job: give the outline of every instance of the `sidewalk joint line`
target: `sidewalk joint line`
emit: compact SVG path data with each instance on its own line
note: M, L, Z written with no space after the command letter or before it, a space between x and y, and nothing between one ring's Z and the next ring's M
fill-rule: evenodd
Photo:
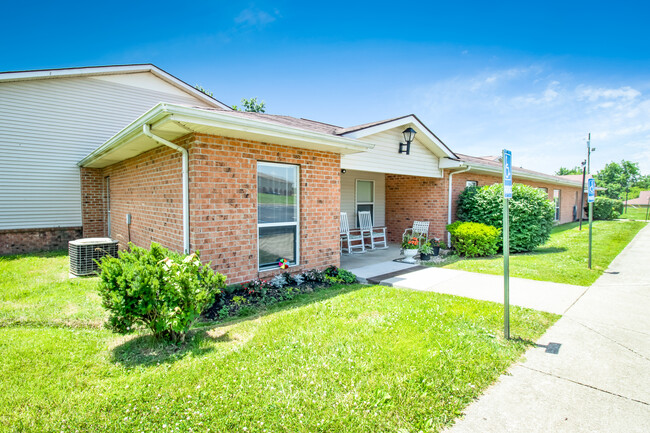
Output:
M604 338L609 340L624 348L642 358L650 362L650 358L648 358L642 354L637 352L631 348L623 344L612 338L607 336L585 324L578 321L569 317L569 319L582 326L599 335Z
M550 373L533 368L522 364L519 364L523 367L529 370L533 371L552 377L563 380L582 386L598 391L612 395L621 398L636 402L650 407L650 403L639 400L609 391L602 389L596 387L588 384L583 383L570 379Z

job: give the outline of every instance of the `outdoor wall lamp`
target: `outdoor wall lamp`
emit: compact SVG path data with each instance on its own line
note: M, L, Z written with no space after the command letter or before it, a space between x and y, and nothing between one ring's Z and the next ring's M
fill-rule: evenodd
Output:
M406 143L399 143L399 153L406 153L408 156L410 153L410 145L413 139L416 134L416 131L412 128L410 127L403 131L403 136Z

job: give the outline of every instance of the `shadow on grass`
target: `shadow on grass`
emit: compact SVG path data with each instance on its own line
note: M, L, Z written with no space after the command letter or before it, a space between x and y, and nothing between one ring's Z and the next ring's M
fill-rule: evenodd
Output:
M153 366L165 363L173 363L182 359L187 355L200 356L215 350L215 344L226 343L232 341L228 331L221 334L211 331L280 312L296 309L314 303L359 290L367 286L360 284L346 286L335 286L326 288L310 293L302 294L291 300L284 301L268 306L262 306L249 315L240 317L231 317L221 321L207 321L201 322L187 334L185 343L179 345L165 342L154 339L152 335L144 335L133 338L116 347L112 351L112 362L118 363L128 367L143 366Z
M0 261L10 261L29 258L54 258L68 255L68 250L57 250L55 251L44 251L25 254L8 255L0 256Z
M535 251L524 253L517 253L515 254L526 255L538 255L551 254L560 253L568 251L568 248L564 247L539 247L534 250Z
M579 226L579 222L575 222L567 223L556 226L552 228L551 232L552 236L554 234L561 233L565 231L573 229ZM586 222L588 225L588 221L583 220L583 230Z

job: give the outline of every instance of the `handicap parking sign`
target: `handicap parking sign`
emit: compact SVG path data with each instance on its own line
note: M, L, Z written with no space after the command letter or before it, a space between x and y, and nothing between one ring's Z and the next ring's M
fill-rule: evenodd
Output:
M507 199L512 198L512 156L511 151L503 149L503 175L504 193L504 197Z
M595 181L593 178L589 178L591 179L588 179L588 203L593 203L595 200Z

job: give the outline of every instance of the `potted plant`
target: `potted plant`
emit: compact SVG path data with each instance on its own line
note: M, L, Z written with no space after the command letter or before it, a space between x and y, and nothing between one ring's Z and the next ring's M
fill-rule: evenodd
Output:
M410 263L415 263L414 256L417 255L420 242L418 238L413 236L404 236L402 244L403 251L406 258L403 262Z
M433 253L434 256L438 256L441 248L446 250L446 246L445 242L438 239L433 239L431 242Z
M420 247L419 249L420 255L420 259L423 260L430 260L433 252L434 251L431 242L422 242Z

